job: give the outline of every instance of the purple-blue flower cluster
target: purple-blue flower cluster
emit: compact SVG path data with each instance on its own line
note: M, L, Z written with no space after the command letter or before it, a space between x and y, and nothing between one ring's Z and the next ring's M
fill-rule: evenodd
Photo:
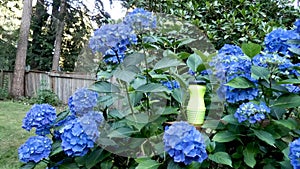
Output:
M173 81L163 81L161 82L163 86L167 87L169 90L174 90L172 89L180 88L180 84L175 80L171 80Z
M300 87L292 84L282 84L282 86L283 86L291 93L296 93L294 94L300 93Z
M201 134L195 127L191 125L186 122L176 122L170 126L167 126L163 136L164 146L165 151L173 158L175 162L183 162L186 166L194 161L202 163L208 156L206 150L206 146L203 139Z
M261 103L258 105L251 102L247 102L249 103L244 103L241 105L239 107L236 111L234 115L235 118L237 118L238 122L241 123L247 120L252 124L259 122L265 119L266 118L266 114L270 113L270 109L265 103Z
M74 115L81 116L85 113L86 113L93 110L93 109L97 104L98 97L98 93L95 92L87 89L86 88L83 88L76 90L74 94L69 98L68 103L70 110Z
M88 136L85 131L78 118L76 118L72 120L67 122L66 123L62 129L61 127L60 133L61 133L60 137L62 141L61 145L63 150L69 156L73 156L71 157L78 156L84 156L88 152L90 148L94 147L94 143L93 139Z
M294 64L288 59L284 57L280 56L277 54L259 54L254 57L252 61L253 61L253 65L264 67L275 67L279 69L280 71L285 72L289 69L292 69L294 66Z
M284 54L290 54L288 48L293 47L299 47L299 45L292 44L288 43L288 40L291 40L300 39L300 35L295 31L291 30L287 30L279 28L279 29L274 30L265 37L264 41L266 48L269 52L276 52Z
M19 147L18 152L20 161L26 163L30 162L34 162L36 163L42 160L43 159L48 157L51 151L51 146L52 142L48 137L40 136L32 136L22 145Z
M156 28L156 16L153 15L152 12L147 11L142 8L136 8L131 12L126 15L124 19L124 23L131 26L134 30L139 31L152 29Z
M100 28L94 31L94 36L90 38L89 45L93 52L97 52L104 53L109 49L118 46L123 41L136 41L136 36L133 31L133 29L128 25L123 23L120 23L116 24L109 24L101 26Z
M93 142L97 142L96 141L100 135L99 128L103 123L104 122L104 118L102 113L101 112L91 111L85 114L81 117L79 117L79 120L82 127L84 131L89 137L89 138L93 140Z
M294 29L296 33L300 33L300 19L297 19L294 23L294 25L297 27Z
M235 103L239 101L250 100L254 99L258 94L258 88L252 88L238 89L224 85L229 81L237 77L242 77L252 82L256 85L256 81L251 76L251 66L252 64L250 58L247 57L238 46L234 45L229 45L227 44L219 50L218 56L214 57L210 64L213 68L214 74L221 82L221 86L218 90L218 95L222 98L231 103Z
M299 138L295 140L289 144L290 149L289 156L290 160L291 160L290 162L294 169L299 169L300 167L300 138Z
M55 108L48 104L36 104L32 106L32 107L26 115L24 119L23 118L23 123L22 128L23 128L28 131L29 131L33 128L36 128L36 131L35 131L37 135L45 135L50 133L50 130L55 121L57 117Z

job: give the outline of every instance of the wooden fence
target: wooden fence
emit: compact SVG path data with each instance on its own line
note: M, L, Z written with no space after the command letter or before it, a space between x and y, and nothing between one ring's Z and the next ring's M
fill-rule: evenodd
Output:
M49 89L58 95L59 98L63 103L67 103L69 98L73 93L76 89L90 86L95 80L95 75L91 74L83 73L77 73L55 72L50 72L34 71L30 71L25 73L25 96L32 97L36 94L39 89ZM9 92L11 89L13 76L13 72L9 71L2 71L0 74L0 88L8 88Z

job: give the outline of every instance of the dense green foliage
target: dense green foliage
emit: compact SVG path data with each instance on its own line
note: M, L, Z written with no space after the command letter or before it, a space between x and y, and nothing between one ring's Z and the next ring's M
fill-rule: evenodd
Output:
M244 42L255 42L261 44L266 34L277 27L291 27L296 18L299 17L299 9L295 9L291 4L289 0L258 0L254 1L250 0L195 0L189 1L175 0L159 1L147 0L143 1L137 0L129 0L124 3L126 7L131 7L133 6L142 7L151 11L166 13L171 14L190 21L204 31L209 39L215 46L216 49L220 49L224 44L235 44L240 45Z

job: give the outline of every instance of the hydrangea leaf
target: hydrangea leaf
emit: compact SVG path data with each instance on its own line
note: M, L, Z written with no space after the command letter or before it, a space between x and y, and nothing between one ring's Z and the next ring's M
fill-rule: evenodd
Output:
M289 169L293 169L292 168L290 160L287 160L283 161L279 162L279 163L281 166L281 168Z
M260 79L264 79L268 81L270 80L268 80L270 75L270 71L266 68L258 66L252 66L251 69L251 74L252 78L258 79L262 78Z
M222 120L231 124L238 125L239 124L237 120L234 116L235 115L231 114L229 115L225 115L222 119Z
M120 89L116 86L108 82L102 81L97 81L99 82L95 82L90 88L91 90L101 93L119 93L120 91Z
M63 151L62 147L61 146L61 142L57 141L53 143L52 146L51 154L48 156L53 156Z
M300 79L285 79L287 80L283 80L277 83L281 84L300 84Z
M157 169L160 165L161 164L156 161L148 158L139 158L134 160L138 163L138 167L137 165L136 169Z
M194 53L195 54L192 54L188 57L187 62L188 67L193 71L196 72L198 67L199 67L199 65L203 63L203 62L199 55L198 55Z
M245 54L251 58L252 58L258 54L259 54L261 50L261 46L257 44L253 43L243 43L242 46L242 50Z
M284 96L280 96L271 106L271 107L275 107L288 108L299 107L300 105L300 96L298 95L282 95Z
M186 45L195 41L196 41L196 39L190 38L184 38L186 39L182 39L178 40L179 43L177 47L178 48L182 46Z
M227 131L220 131L222 132L218 132L217 135L216 133L212 139L213 141L220 142L229 142L237 138L237 135L231 132Z
M273 136L268 132L261 130L253 130L255 135L261 140L274 147L275 147L275 140Z
M125 57L125 58L122 64L124 65L124 67L130 66L131 65L135 65L141 63L144 59L145 55L144 54L135 52L135 53L129 55Z
M282 120L274 120L274 123L281 125L291 130L293 130L297 128L298 126L297 122L293 119L286 119L286 120L284 119Z
M113 161L109 160L106 161L102 162L101 161L100 167L101 165L101 168L105 169L105 168L109 169L107 168L112 168L113 164Z
M289 48L287 49L293 53L298 54L296 55L300 55L300 48L298 48L292 47L294 48Z
M65 163L61 165L60 164L59 169L80 169L76 163Z
M171 55L167 55L167 56L162 58L161 60L156 63L153 69L153 70L162 69L173 67L180 66L180 65L184 65L184 63L176 58L175 59L173 55L169 56ZM177 56L176 53L175 55Z
M31 169L35 168L36 164L37 163L31 162L27 162L29 163L24 164L19 168L22 169Z
M150 84L146 84L141 86L136 89L136 91L145 92L143 93L152 92L168 92L168 93L170 92L167 88L160 84L156 83L148 83Z
M241 77L237 77L231 80L227 83L224 85L229 86L235 88L243 89L250 88L254 88L255 86L252 82L245 78Z
M122 138L127 137L136 132L137 131L135 131L132 129L128 127L122 127L120 128L119 128L110 132L108 135L108 137L117 137Z
M97 149L93 151L89 154L88 155L86 159L86 168L89 169L90 169L98 163L100 163L98 162L102 159L102 155L103 149L101 148L97 148Z
M232 167L232 161L228 153L224 152L217 152L213 154L210 154L208 158L213 161L220 164L224 164L229 166Z
M244 148L243 155L244 157L244 161L249 167L253 168L256 164L255 155L256 153L253 143L249 143L245 149Z
M175 161L170 161L168 164L167 169L183 169L178 165L180 164L173 162Z
M132 71L126 70L119 70L121 69L117 70L114 72L114 76L119 79L125 82L129 83L134 80L136 75L137 75L137 73Z

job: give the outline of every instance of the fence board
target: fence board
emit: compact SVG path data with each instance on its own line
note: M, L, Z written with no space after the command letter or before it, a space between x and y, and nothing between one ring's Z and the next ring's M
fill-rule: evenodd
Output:
M95 81L95 77L91 74L81 73L73 73L53 72L31 71L25 73L25 96L32 97L36 94L39 89L48 89L52 90L56 94L57 94L59 98L63 103L67 103L69 98L78 88L87 87L91 85ZM3 71L0 75L0 88L5 87L3 82L5 78L8 83L8 91L10 91L13 77L13 72L9 71Z

